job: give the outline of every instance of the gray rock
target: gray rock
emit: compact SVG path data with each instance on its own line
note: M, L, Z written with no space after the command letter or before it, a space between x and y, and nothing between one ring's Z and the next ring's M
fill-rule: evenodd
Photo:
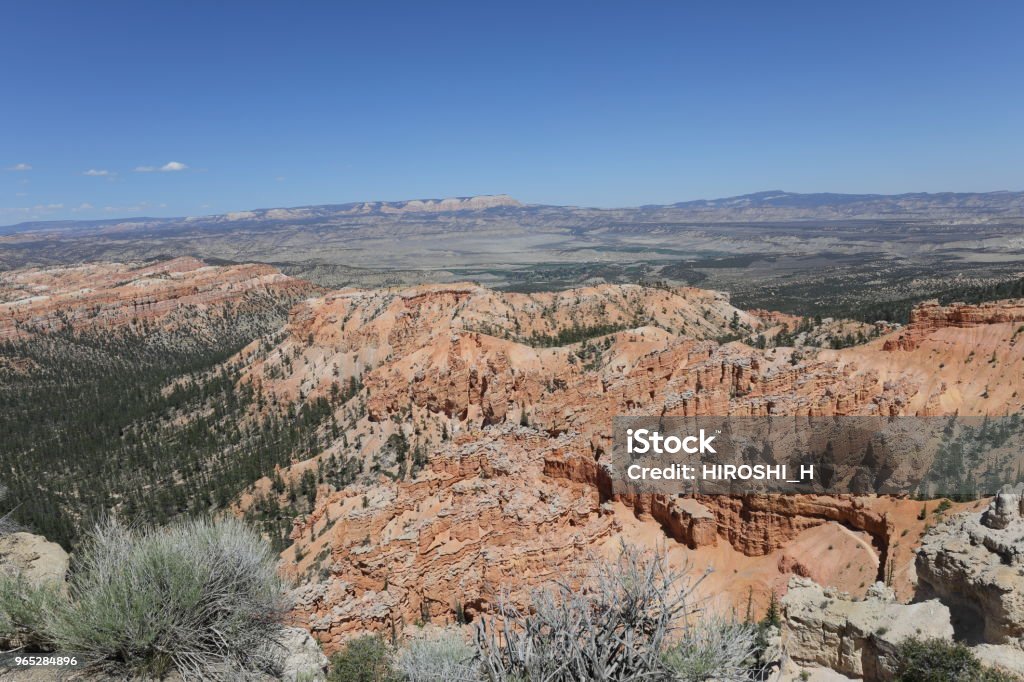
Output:
M890 590L883 585L875 585L864 600L854 601L847 594L823 588L807 578L791 578L788 591L782 600L783 616L782 639L784 671L825 668L847 677L886 681L893 679L898 643L910 637L952 639L953 631L948 608L937 600L913 604L901 604L895 601Z
M981 644L970 649L984 665L1015 674L1024 678L1024 651L1014 646L1004 645Z
M1024 650L1024 517L1020 513L1021 491L1021 487L1005 489L994 498L985 512L962 514L934 528L924 537L915 561L918 578L918 594L920 598L938 598L950 608L958 639L975 644L983 643L1014 646Z
M783 666L776 677L769 678L774 682L849 682L859 678L851 678L824 667L812 666L802 667L791 661L787 661Z
M327 658L316 641L306 629L294 627L285 628L281 641L286 650L286 654L280 679L290 682L312 682L326 679L329 663Z
M65 580L69 564L69 556L61 546L41 536L23 532L16 532L0 536L0 570L13 574L20 574L33 584L40 584L48 582L60 584Z
M982 524L989 528L996 529L1004 529L1016 521L1020 520L1024 511L1024 484L1019 484L1014 487L1006 486L996 495L989 507L982 516Z

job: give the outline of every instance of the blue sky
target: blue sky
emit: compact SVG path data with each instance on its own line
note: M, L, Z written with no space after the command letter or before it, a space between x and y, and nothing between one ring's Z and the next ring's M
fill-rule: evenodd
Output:
M528 202L619 206L724 196L763 190L872 192L1024 190L1024 3L1014 2L611 2L274 2L33 2L0 4L0 224L40 219L203 214L258 207L504 193Z

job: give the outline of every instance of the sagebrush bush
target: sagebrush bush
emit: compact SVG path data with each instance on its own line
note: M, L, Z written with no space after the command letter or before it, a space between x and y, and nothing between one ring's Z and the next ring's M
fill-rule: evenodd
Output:
M624 544L613 561L593 561L590 574L580 576L578 587L561 582L552 589L534 591L529 608L524 611L503 603L495 616L481 618L475 633L485 679L494 682L510 680L544 680L548 682L575 682L579 680L600 680L623 682L674 679L669 660L685 667L694 657L680 649L671 654L670 646L681 647L691 629L703 627L694 597L695 584L690 584L683 573L670 569L664 553L648 553ZM749 644L739 643L745 652Z
M276 670L284 653L277 639L285 609L282 586L276 571L276 559L267 544L241 522L229 518L221 520L188 520L155 530L131 529L112 521L99 525L80 550L71 575L68 600L51 608L44 627L58 649L79 653L99 667L117 675L158 676L176 670L188 679L236 679L242 674Z
M0 571L0 642L6 648L24 648L30 650L44 649L52 644L46 625L46 618L63 599L59 586L50 584L33 584L20 574L8 573Z
M481 679L475 648L465 641L460 633L447 630L435 636L420 637L409 640L395 655L395 668L405 682L435 682L452 680L473 681Z
M348 641L343 648L330 659L331 671L327 679L331 682L397 682L401 679L392 666L393 652L379 635L364 635Z
M701 682L707 680L748 680L755 663L758 647L757 640L758 628L755 624L740 623L708 615L689 627L683 628L678 640L668 647L663 656L663 661L673 680L684 682Z

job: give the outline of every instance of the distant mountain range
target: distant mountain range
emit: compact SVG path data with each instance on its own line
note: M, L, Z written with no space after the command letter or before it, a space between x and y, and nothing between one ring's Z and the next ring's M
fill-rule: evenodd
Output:
M771 216L785 214L788 219L896 218L912 217L930 219L1024 216L1024 192L1005 191L982 193L910 193L894 195L819 193L802 194L776 190L719 199L681 202L666 206L641 206L644 211L683 210L711 220L744 220L757 219L757 213L763 213Z
M613 209L527 204L505 195L257 209L197 217L38 222L0 228L0 269L88 262L134 262L181 256L200 258L209 263L265 263L323 286L373 286L470 280L521 291L542 291L602 282L621 283L656 280L727 290L751 307L806 310L809 296L830 313L835 299L872 304L886 298L910 299L949 288L983 286L1024 277L1024 192L912 194L895 195L807 194L770 191L728 198Z
M983 207L999 211L1008 207L1020 208L1024 199L1024 192L1003 191L983 193L957 193L953 192L931 193L909 193L893 195L871 194L812 193L795 193L778 190L772 190L726 198L680 202L670 205L675 208L707 208L730 209L745 207L776 208L829 208L842 206L889 207L919 206L924 207L956 208Z
M344 222L353 219L362 222L367 218L400 219L404 217L433 220L457 214L474 213L499 214L505 218L519 216L525 221L557 217L588 222L647 223L654 221L700 223L829 220L916 220L982 222L1024 217L1024 192L952 193L913 193L894 195L821 193L804 194L774 190L726 198L688 201L671 204L607 209L522 203L507 195L493 195L386 202L381 201L280 208L268 208L197 217L163 218L139 217L89 221L61 221L27 222L0 228L0 234L98 231L106 233L181 229L191 231L196 229L276 223L287 225Z

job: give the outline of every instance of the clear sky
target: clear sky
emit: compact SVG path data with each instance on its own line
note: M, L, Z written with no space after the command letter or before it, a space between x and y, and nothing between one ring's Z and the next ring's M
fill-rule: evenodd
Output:
M203 214L260 207L505 193L527 202L619 206L725 196L763 190L867 192L1024 190L1024 3L1009 0L950 2L717 2L696 0L545 2L148 2L5 0L0 7L0 225L34 219Z

